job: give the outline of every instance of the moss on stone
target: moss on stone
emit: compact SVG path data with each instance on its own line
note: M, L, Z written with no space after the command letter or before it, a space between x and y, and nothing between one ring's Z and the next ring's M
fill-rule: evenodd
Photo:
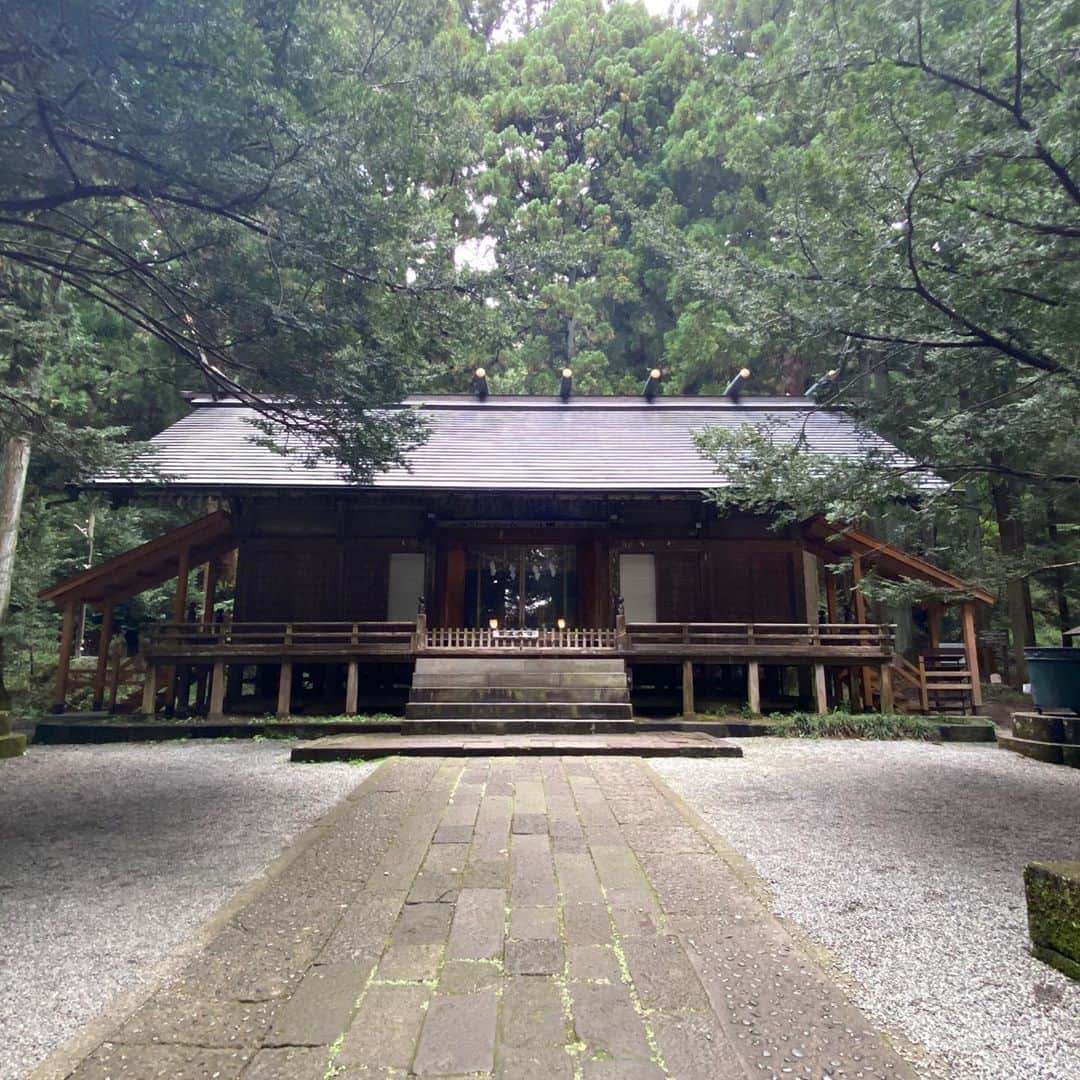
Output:
M26 751L27 739L23 733L13 733L0 734L0 759L12 758L20 756Z
M1024 873L1030 935L1038 956L1050 962L1045 954L1052 953L1068 962L1064 965L1053 963L1056 967L1075 978L1080 977L1080 861L1034 862L1026 868Z

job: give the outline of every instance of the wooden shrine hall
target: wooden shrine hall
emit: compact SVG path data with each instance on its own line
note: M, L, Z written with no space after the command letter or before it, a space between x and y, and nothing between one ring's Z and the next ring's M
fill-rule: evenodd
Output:
M715 702L746 703L753 712L780 707L976 710L980 703L974 608L993 599L947 572L859 530L817 519L777 530L767 518L721 512L702 493L724 485L724 476L697 449L693 434L709 427L765 426L775 439L801 439L810 454L850 458L880 449L904 456L842 412L801 399L741 397L511 397L447 395L410 398L399 407L418 410L429 435L403 465L358 486L328 459L313 464L265 447L253 410L233 400L192 397L192 413L152 440L153 461L145 477L100 477L93 486L128 497L184 499L214 511L51 587L42 594L65 612L55 708L66 708L78 607L84 603L101 611L101 643L90 696L95 709L116 703L108 649L116 604L175 578L172 617L140 633L142 712L333 714L401 709L420 659L602 658L624 662L636 710L671 709L688 715ZM869 574L928 583L938 599L899 617L868 601L857 585ZM943 643L943 626L959 641Z

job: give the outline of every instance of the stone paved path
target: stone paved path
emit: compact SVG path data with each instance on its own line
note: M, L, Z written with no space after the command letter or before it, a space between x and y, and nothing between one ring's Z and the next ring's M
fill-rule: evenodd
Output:
M275 1080L409 1076L587 1080L724 1080L753 1077L912 1078L916 1076L762 904L643 761L625 758L501 757L464 759L395 759L385 763L336 813L325 830L198 955L176 981L156 993L70 1074L81 1080L164 1077Z

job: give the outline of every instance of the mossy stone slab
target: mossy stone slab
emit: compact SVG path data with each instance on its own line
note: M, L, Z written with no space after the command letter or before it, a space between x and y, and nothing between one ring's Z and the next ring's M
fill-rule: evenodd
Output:
M19 733L9 733L0 735L0 759L14 758L22 755L26 751L27 740L26 735Z
M1064 971L1076 979L1080 973L1080 861L1033 862L1026 867L1024 874L1030 936L1040 958L1047 959L1045 953L1050 952L1070 962L1066 965L1054 964L1059 970L1072 969Z
M1012 727L1013 735L1021 739L1052 743L1060 743L1064 741L1062 717L1048 714L1019 712L1012 715Z

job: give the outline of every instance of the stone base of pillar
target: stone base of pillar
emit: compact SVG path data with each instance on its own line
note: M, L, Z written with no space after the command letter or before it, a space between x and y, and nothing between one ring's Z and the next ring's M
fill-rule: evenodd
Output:
M25 752L27 744L27 737L21 733L15 733L12 729L12 722L9 714L0 712L0 759L13 758L21 755Z

